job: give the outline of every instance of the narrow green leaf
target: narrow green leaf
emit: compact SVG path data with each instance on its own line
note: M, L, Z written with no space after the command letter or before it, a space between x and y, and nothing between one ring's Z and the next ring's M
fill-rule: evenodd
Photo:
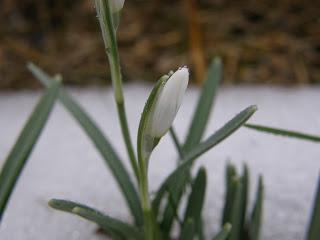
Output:
M257 107L255 106L250 106L238 114L228 122L221 128L218 130L206 140L202 142L192 149L189 153L185 155L183 161L189 161L189 159L192 159L191 162L196 158L198 157L218 144L228 137L244 124L254 113L257 109Z
M226 240L228 237L232 228L231 224L230 223L226 223L223 227L222 230L211 240Z
M182 226L182 222L181 222L177 213L178 211L179 204L184 192L184 187L180 187L177 191L170 191L170 189L168 189L168 199L167 204L164 211L162 220L160 226L165 237L165 239L169 238L169 237L172 227L174 220L177 220ZM170 129L170 134L173 140L180 157L181 159L183 156L183 150L181 145L174 130L172 126ZM178 183L177 186L186 186L186 185L189 181L190 175L189 177L189 174L187 178L180 178Z
M183 240L193 240L195 235L195 224L193 219L188 219L185 224L181 232L180 238L178 239Z
M178 213L179 208L179 204L184 192L184 188L177 188L177 190L169 189L168 190L168 202L165 208L162 220L160 224L160 227L162 232L165 239L168 239L170 235L174 219L178 220L178 221L180 225L184 224L180 221ZM184 185L186 180L187 179L181 178L177 185L177 186Z
M171 138L172 138L177 151L180 157L181 159L183 155L183 150L181 145L179 141L176 133L173 127L171 127L169 131L170 133Z
M314 202L314 205L312 211L312 215L311 220L309 226L307 235L306 240L319 240L320 238L320 174L319 177L317 191Z
M236 168L230 163L228 163L226 169L226 190L224 203L225 203L223 211L223 214L221 226L224 226L226 223L231 221L231 214L232 206L234 201L235 191L235 183L234 179L238 178L237 171L236 173Z
M201 222L202 211L205 198L206 180L207 179L206 172L204 168L200 168L192 186L192 190L189 197L184 217L186 223L187 219L193 219L196 225L196 234L199 235L200 231L199 227L200 227L197 223Z
M269 133L277 135L284 136L292 138L296 138L302 140L306 140L316 142L320 142L320 136L317 136L303 133L299 132L282 129L274 128L260 125L252 124L245 124L245 127L259 131L267 133Z
M153 210L155 214L155 216L161 215L160 212L160 206L166 195L166 193L173 195L177 194L178 192L183 190L185 187L188 180L189 176L188 174L181 174L180 178L178 178L175 185L163 184L160 189L160 191L156 192L156 197L153 199L152 204ZM165 209L165 213L166 213L166 209L171 209L172 205L169 201ZM168 219L169 217L163 216L162 221L168 221L163 219ZM179 206L179 202L180 200L176 201L175 202L177 207ZM173 215L169 218L174 218L174 212L169 212ZM172 195L167 197L173 199ZM171 199L167 200L170 201L170 200Z
M54 81L50 85L48 89L38 103L19 136L14 146L8 156L4 164L0 174L0 220L2 216L9 198L25 164L37 141L46 123L50 113L54 105L57 95L58 95L60 83L58 81Z
M138 229L128 224L116 219L110 217L96 210L85 205L70 201L54 199L49 201L49 205L53 208L59 210L75 214L80 216L99 225L103 229L108 232L110 231L122 235L126 239L141 239L141 234Z
M235 183L235 191L233 204L231 207L231 217L230 222L232 226L232 229L230 233L229 240L236 240L241 239L241 223L242 219L241 212L242 214L241 205L241 200L243 188L242 183L240 180L241 179L234 179Z
M256 198L253 211L252 213L251 220L249 227L249 231L250 239L253 240L258 240L260 239L261 231L262 218L263 210L264 192L264 188L262 176L259 177L258 189L256 194Z
M246 239L247 232L246 225L246 217L248 200L249 188L249 180L250 182L249 175L249 170L246 164L244 164L243 170L243 174L241 178L242 187L241 196L241 214L240 212L241 220L240 226L241 228L240 232L241 236L240 239Z
M216 96L217 89L222 76L222 63L220 58L215 58L212 62L207 75L207 79L203 85L201 95L198 101L197 105L185 143L183 148L184 152L188 152L196 145L200 142L208 122L215 96Z
M172 186L176 186L177 180L182 177L187 177L188 175L189 169L192 165L196 159L204 153L221 142L229 136L245 123L253 114L257 110L257 106L250 106L241 112L217 131L205 141L201 143L191 151L185 155L181 165L174 170L165 180L160 187L153 201L153 206L156 217L157 216L159 208L162 198L165 194L167 190L172 188ZM178 186L179 187L185 187L184 186Z
M139 198L137 192L127 171L125 167L117 154L113 148L109 141L104 135L97 125L90 117L85 111L64 89L61 89L59 96L59 99L67 110L71 113L74 118L81 126L93 143L104 159L106 164L107 164L116 180L124 196L130 210L134 218L137 225L140 226L143 224L143 216ZM53 79L47 74L42 70L33 64L29 62L28 67L33 74L43 85L48 86Z
M204 232L204 227L205 227L203 222L203 218L200 218L200 219L197 224L197 234L198 240L203 240L205 239Z

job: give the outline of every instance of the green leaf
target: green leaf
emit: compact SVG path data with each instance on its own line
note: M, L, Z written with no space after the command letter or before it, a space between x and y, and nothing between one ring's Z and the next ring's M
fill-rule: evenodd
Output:
M223 227L222 230L211 240L226 240L228 237L232 228L231 224L230 223L226 223Z
M180 158L184 157L183 156L183 150L181 145L179 141L176 133L173 127L171 127L169 131L170 133L171 138L172 138L177 151L179 154Z
M164 211L162 220L160 226L165 237L165 239L169 237L171 230L173 222L176 219L182 226L182 222L181 222L177 213L178 211L179 204L184 192L184 187L181 187L176 190L172 190L168 189L168 199L167 204ZM170 133L172 137L180 157L181 159L183 156L182 147L179 142L173 127L170 128ZM186 178L180 178L178 183L177 186L186 186L190 179L190 175Z
M231 217L230 222L232 226L232 229L230 235L228 239L231 240L236 240L241 239L241 224L242 218L241 213L242 215L241 202L242 204L241 200L243 188L242 183L239 178L236 178L233 180L235 185L234 191L235 191L234 195L234 199L233 203L231 207Z
M320 175L319 177L317 191L315 198L314 203L311 220L309 226L308 232L307 235L306 240L319 240L320 238L320 197Z
M63 200L53 199L49 201L49 205L53 208L59 210L75 214L95 223L99 225L103 229L108 232L110 231L116 233L120 235L126 239L140 239L142 238L141 234L138 229L128 224L116 219L110 217L96 210L85 205L69 201Z
M185 186L177 186L178 179L182 177L187 177L188 175L189 169L192 165L196 159L204 153L221 142L229 136L245 123L252 115L258 108L255 106L250 106L241 112L212 135L208 139L201 143L191 151L185 155L183 159L182 164L173 171L165 180L160 187L153 201L153 208L156 216L157 216L162 198L165 194L167 190L173 188L177 189L179 187L183 187Z
M90 117L85 111L64 89L61 89L59 96L59 99L67 110L71 113L75 120L77 120L90 139L91 139L94 145L103 157L106 163L110 169L120 188L124 196L130 210L134 218L137 225L140 226L143 224L143 216L139 198L137 192L127 171L125 167L117 154L113 148L109 141L104 135L97 125ZM43 85L48 86L53 79L47 74L39 68L33 64L29 62L28 67L33 74Z
M246 164L244 164L243 170L243 174L241 178L242 187L241 196L241 214L240 212L241 220L240 226L241 228L240 232L241 236L240 239L246 239L247 234L246 223L246 217L248 200L249 188L249 170Z
M215 58L211 64L208 72L207 79L203 85L201 95L198 102L189 130L185 143L183 147L184 152L188 152L196 145L200 142L208 122L215 96L216 96L217 89L222 76L222 64L220 58Z
M260 238L262 219L263 210L264 192L264 188L262 176L259 177L258 190L256 196L256 198L253 211L252 213L251 220L249 227L249 231L250 239L253 240L259 240Z
M238 178L237 171L236 173L236 168L230 163L228 163L226 169L226 190L224 203L225 203L223 211L223 214L221 226L223 226L227 223L231 221L231 214L232 206L234 201L235 189L235 183L234 179Z
M172 226L174 219L178 220L178 221L181 227L183 225L182 221L180 221L178 213L180 200L184 192L184 188L178 188L177 191L172 189L168 189L168 202L166 206L164 211L162 220L160 224L160 228L162 232L165 239L168 239L170 235ZM186 179L181 178L179 183L176 185L182 185L185 183Z
M244 124L254 113L257 109L257 107L255 106L250 106L238 114L212 135L206 140L200 143L187 154L185 156L183 160L184 161L188 161L193 162L193 160L212 148L221 142L228 137ZM184 164L180 165L183 166Z
M1 171L0 178L0 220L2 216L9 198L25 164L37 141L46 123L50 113L54 105L57 95L58 95L60 83L58 81L54 81L50 85L48 89L41 99L38 103L19 136L14 146L8 156L5 162Z
M178 214L179 208L179 204L185 190L185 187L187 182L189 178L189 174L177 179L177 180L176 184L169 187L168 186L167 193L168 193L167 200L167 204L164 210L163 216L160 225L160 227L163 233L165 239L170 237L169 236L171 231L172 225L174 220L177 220L179 223L181 227L183 223L179 218Z
M193 240L195 235L195 224L193 219L188 219L185 224L181 232L180 238L178 239L183 240Z
M206 180L207 179L206 172L204 168L200 168L192 186L192 190L189 197L184 217L186 223L187 219L193 219L196 224L196 234L199 235L200 231L199 227L200 227L197 223L201 222L202 211L205 198Z
M198 240L203 240L205 239L204 234L204 225L203 220L201 217L197 224Z
M292 138L296 138L302 140L312 141L315 142L320 142L320 136L317 136L303 133L299 132L282 129L274 128L260 125L252 124L245 124L245 127L259 131L272 134L289 137Z

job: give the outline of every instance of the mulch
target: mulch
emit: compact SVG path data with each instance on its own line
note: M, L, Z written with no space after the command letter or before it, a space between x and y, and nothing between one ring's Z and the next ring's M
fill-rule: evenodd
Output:
M140 79L154 81L163 74L182 65L190 65L193 75L193 81L199 84L203 81L207 67L214 56L221 56L224 63L224 84L277 84L286 85L320 83L320 1L283 0L275 1L264 0L258 1L220 0L126 0L118 35L124 80L129 81ZM40 86L25 69L26 61L33 61L52 73L63 73L65 83L73 85L102 84L110 81L106 59L92 0L1 0L0 8L0 88L32 88Z

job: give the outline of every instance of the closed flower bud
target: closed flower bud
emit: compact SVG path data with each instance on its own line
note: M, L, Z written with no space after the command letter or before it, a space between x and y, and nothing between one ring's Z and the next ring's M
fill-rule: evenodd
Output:
M172 124L179 109L181 104L188 84L189 78L189 72L187 66L179 69L170 76L158 94L150 113L147 133L154 138L161 138L168 131Z
M109 0L110 8L111 6L111 11L114 13L119 11L123 8L124 4L124 1L126 0Z

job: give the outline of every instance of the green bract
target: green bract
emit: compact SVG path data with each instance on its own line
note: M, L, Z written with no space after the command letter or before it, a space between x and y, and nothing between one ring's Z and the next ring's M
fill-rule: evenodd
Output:
M148 129L150 126L148 125L151 113L159 93L165 84L169 77L168 75L164 75L159 79L154 87L151 92L147 100L142 113L139 125L137 141L137 149L139 162L141 160L145 160L147 161L151 153L154 148L158 143L160 139L159 138L155 138L151 136L148 133Z

